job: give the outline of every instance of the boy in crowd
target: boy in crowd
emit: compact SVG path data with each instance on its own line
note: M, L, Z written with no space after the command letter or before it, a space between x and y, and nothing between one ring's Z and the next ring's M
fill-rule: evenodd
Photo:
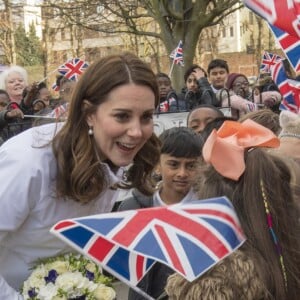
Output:
M229 72L229 68L227 63L225 60L219 59L214 59L209 63L208 68L208 78L211 84L211 87L215 94L216 93L225 87L225 83L226 83Z
M192 187L197 175L198 166L201 154L202 144L202 140L200 136L191 129L184 127L174 127L164 131L160 136L161 148L160 161L157 170L162 179L157 188L152 196L146 196L134 189L131 196L123 200L119 207L120 211L151 207L155 207L181 203L187 203L198 199ZM138 287L154 298L158 298L164 291L164 287L168 276L175 271L160 263L156 263L145 276L138 285ZM128 299L133 300L142 300L146 298L130 289Z

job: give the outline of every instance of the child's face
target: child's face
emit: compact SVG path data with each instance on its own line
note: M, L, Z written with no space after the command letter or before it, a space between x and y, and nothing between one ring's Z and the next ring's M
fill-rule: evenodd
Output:
M208 123L220 116L217 111L207 107L200 107L197 109L193 110L190 114L188 121L187 127L188 127L194 130L195 132L200 133L202 132Z
M195 75L192 72L188 77L186 81L186 86L188 91L191 91L196 92L199 88L198 82Z
M161 154L160 159L160 171L162 178L162 187L166 195L169 191L173 192L171 194L177 193L183 199L190 189L195 180L197 173L197 169L199 158L180 158L172 156L168 154Z
M171 82L168 78L164 77L159 77L157 81L158 83L159 88L160 98L165 98L172 89L171 84Z
M225 83L227 79L228 75L228 73L226 69L225 68L217 67L212 69L211 69L209 73L209 80L213 87L217 89L220 89L225 87Z

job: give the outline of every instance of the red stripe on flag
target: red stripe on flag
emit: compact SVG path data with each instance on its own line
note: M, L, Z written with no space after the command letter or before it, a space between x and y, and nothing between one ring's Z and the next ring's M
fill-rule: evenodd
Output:
M144 273L144 268L145 258L142 256L138 255L136 259L136 274L138 282L145 274Z
M278 39L279 42L284 49L287 49L291 47L291 46L295 46L298 43L300 43L299 39L297 37L287 34L284 35Z
M54 228L55 230L59 230L63 228L65 228L71 226L75 224L75 222L69 221L65 221L58 223Z
M258 1L254 0L251 2L262 10L266 12L267 14L272 15L272 12L267 6L263 5L264 4L260 2L262 1Z
M165 248L168 249L168 255L172 262L172 265L176 267L177 271L181 272L181 274L186 274L186 273L180 262L180 259L179 259L176 251L173 246L173 245L165 231L163 227L159 225L155 225L155 227L159 235L159 237L163 243Z
M238 231L242 234L241 228L239 224L237 224L235 219L232 218L229 214L221 212L216 210L210 209L185 209L183 210L193 215L194 214L203 214L210 215L214 217L219 217L226 220Z
M288 82L284 82L283 84L279 84L279 88L281 93L283 96L287 96L287 95L292 93L292 91L290 85L289 86Z
M222 257L228 253L228 249L224 245L222 241L216 236L207 228L201 224L193 220L188 219L177 213L173 211L166 209L158 217L155 213L154 208L153 210L145 211L141 214L137 212L135 216L132 217L126 225L125 234L122 229L112 238L114 241L128 247L137 237L140 233L140 228L146 227L152 220L157 219L183 231L197 239L201 241L203 240L203 236L209 236L209 239L206 240L206 246L210 249L216 249L215 255L218 257ZM217 244L220 247L216 247Z
M97 259L101 262L103 261L106 256L111 250L115 245L102 237L98 237L97 239L92 245L88 251L88 253Z
M74 65L70 63L67 63L65 64L68 68L69 66L70 72L68 72L65 76L65 77L70 78L72 75L77 74L81 75L82 73L82 71L80 69L84 62L83 61L79 61L74 67Z

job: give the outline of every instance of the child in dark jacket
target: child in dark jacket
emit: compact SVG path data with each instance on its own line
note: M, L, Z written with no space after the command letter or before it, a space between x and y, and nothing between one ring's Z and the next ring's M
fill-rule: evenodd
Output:
M207 75L205 71L198 65L194 64L189 68L186 71L184 75L185 86L182 90L182 92L178 95L178 99L183 102L185 107L187 111L190 111L196 107L202 104L208 104L214 106L218 106L218 102L216 96L211 87L207 79Z
M156 170L160 175L162 180L158 185L156 190L152 196L146 196L134 189L132 195L122 201L119 210L129 210L156 206L175 205L179 203L186 203L198 199L192 188L196 175L201 154L202 142L200 136L191 129L184 127L174 127L163 132L159 137L162 143L161 148L160 161ZM164 288L168 276L175 271L160 263L156 263L140 282L138 287L154 298L158 297L164 292ZM133 290L130 289L128 299L133 300L141 300L145 298Z
M172 87L171 79L170 78L167 74L163 73L157 73L156 76L159 88L160 100L159 106L157 108L157 112L162 112L160 113L169 112L176 112L181 111L185 109L184 105L178 101L178 97L175 91Z

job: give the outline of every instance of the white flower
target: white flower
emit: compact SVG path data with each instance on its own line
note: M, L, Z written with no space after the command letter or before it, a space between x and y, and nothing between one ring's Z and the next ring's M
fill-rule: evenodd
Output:
M60 274L64 273L68 271L68 268L69 264L67 262L63 261L53 261L55 262L51 263L48 265L47 266L49 270L54 270L59 274Z
M96 265L93 263L91 262L89 263L85 266L86 270L92 273L95 273L97 269Z
M44 285L45 285L45 281L44 277L48 275L48 272L44 265L40 265L39 267L34 270L29 278L24 284L24 290L28 291L27 292L33 287L40 287Z
M116 298L116 294L114 290L110 287L106 286L102 284L99 284L97 288L94 290L93 294L97 300L112 300Z
M83 291L85 288L89 291L93 291L98 286L94 282L90 281L79 272L77 271L75 272L67 272L58 276L56 280L56 285L58 288L62 288L65 292L67 292L69 297L81 296L79 295L75 295L73 294L78 292L76 291Z
M40 300L66 300L70 298L75 298L80 296L84 296L88 299L99 300L113 300L116 296L115 290L105 285L111 282L112 279L103 275L99 266L81 255L68 254L45 260L39 265L35 269L24 283L22 289L22 294L25 300L39 299ZM94 276L90 276L89 272L94 273ZM52 270L56 271L50 273L48 273Z
M43 286L41 286L38 295L38 299L45 300L52 300L57 294L57 290L58 290L56 286L52 283L48 283L47 285Z

